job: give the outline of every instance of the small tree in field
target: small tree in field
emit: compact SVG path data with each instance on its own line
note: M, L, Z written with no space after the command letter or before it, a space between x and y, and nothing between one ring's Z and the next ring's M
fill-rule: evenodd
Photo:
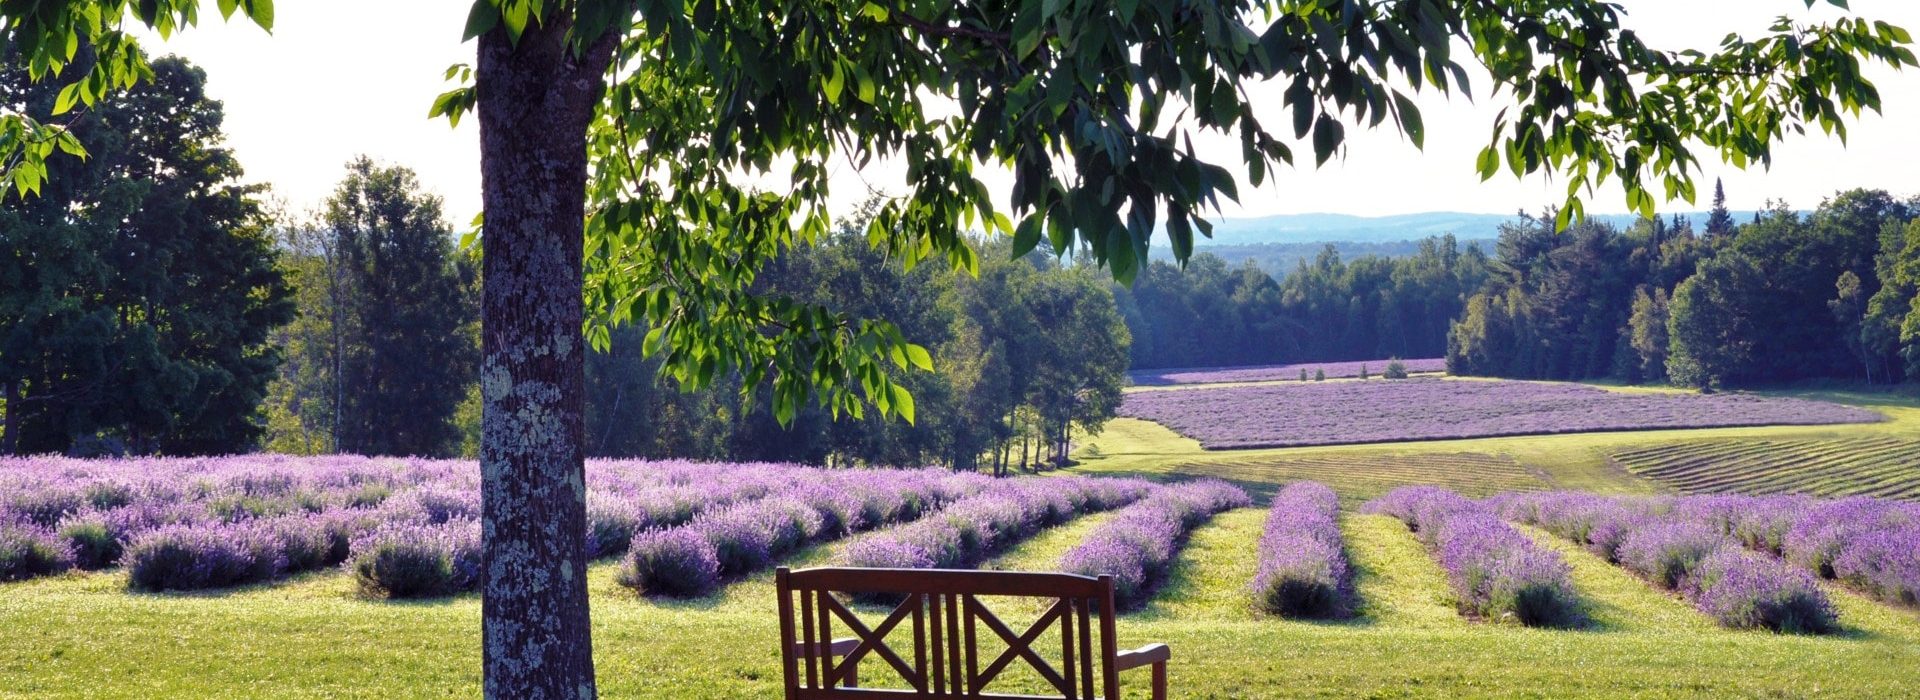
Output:
M595 696L585 555L584 345L607 345L610 324L646 318L646 346L683 385L698 386L736 374L747 392L770 383L774 414L789 420L809 398L860 416L866 407L912 420L914 399L882 366L931 368L931 356L890 325L758 293L756 274L786 249L826 237L832 174L844 162L907 162L901 197L884 204L866 234L903 265L934 261L975 270L971 229L1011 236L1016 257L1045 243L1058 255L1076 247L1125 282L1145 264L1154 231L1165 230L1176 258L1187 259L1222 198L1237 199L1240 173L1255 187L1309 149L1320 165L1342 152L1348 125L1392 127L1421 146L1425 123L1411 95L1424 90L1485 94L1509 103L1476 163L1479 174L1560 174L1569 186L1557 225L1581 216L1590 186L1618 180L1632 209L1652 216L1658 196L1693 200L1698 146L1739 165L1770 160L1772 142L1815 125L1832 131L1881 101L1860 63L1915 64L1905 30L1853 17L1811 26L1783 20L1754 40L1734 35L1710 53L1654 49L1626 26L1624 9L1604 0L1461 0L1301 2L974 0L892 3L797 0L475 0L463 33L477 42L476 65L451 68L448 77L472 80L433 103L434 115L479 117L484 218L481 466L486 560L482 610L483 688L491 698L583 698ZM0 39L12 48L5 61L67 82L50 114L0 108L0 185L37 192L55 151L84 151L56 116L151 75L129 22L169 35L198 21L198 0L0 2ZM1198 131L1239 137L1239 172L1208 161L1187 145ZM218 10L272 26L272 0L217 0ZM1006 210L973 171L984 162L1014 172ZM1285 84L1284 105L1253 104L1245 87L1260 80ZM1493 82L1489 92L1468 86L1475 73ZM85 44L99 60L76 61Z
M1391 358L1381 376L1386 379L1406 379L1409 375L1406 365L1399 358Z
M1358 378L1361 380L1366 380L1370 378L1370 373L1366 363L1362 363L1358 373Z
M1314 381L1323 381L1327 378L1323 369L1316 369L1314 373Z
M1304 382L1308 380L1308 371L1304 368L1299 369L1299 375L1300 381Z

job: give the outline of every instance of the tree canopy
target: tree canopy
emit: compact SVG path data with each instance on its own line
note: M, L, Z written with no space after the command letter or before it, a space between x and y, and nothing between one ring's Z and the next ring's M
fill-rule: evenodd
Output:
M440 97L434 114L479 116L485 217L482 387L486 407L481 452L487 560L482 621L485 689L499 697L578 697L594 695L583 551L583 294L599 318L590 339L605 346L609 324L643 317L669 372L699 384L736 369L750 386L770 381L776 414L790 418L813 393L835 410L909 415L911 400L882 367L929 366L931 355L889 325L754 292L754 279L782 248L825 237L832 159L904 161L908 195L882 206L868 237L907 266L931 259L972 270L971 228L1012 235L1014 256L1047 242L1057 253L1077 244L1122 280L1131 280L1160 228L1185 259L1210 207L1237 194L1234 174L1191 148L1191 134L1207 129L1239 136L1241 167L1255 185L1302 147L1323 163L1341 149L1347 123L1392 127L1421 144L1425 127L1409 93L1426 89L1469 92L1467 62L1485 67L1497 99L1508 103L1476 165L1483 176L1551 172L1569 184L1558 224L1578 216L1591 186L1618 179L1632 207L1650 215L1660 197L1692 199L1697 143L1735 165L1768 162L1774 140L1812 127L1843 135L1845 121L1881 103L1861 64L1914 65L1905 30L1853 16L1811 26L1783 19L1758 39L1731 36L1712 52L1658 50L1625 26L1621 8L1598 0L1407 0L872 2L601 0L475 0L465 33L478 41L476 65L449 71L474 82ZM168 34L197 20L195 0L0 2L0 34L35 79L60 73L62 106L89 105L151 73L125 26L130 19ZM17 192L37 191L54 152L84 149L61 125L10 111L0 116L0 163ZM1284 124L1268 128L1243 86L1264 79L1287 83ZM1002 212L973 170L982 162L1014 170L1009 208ZM217 0L219 10L272 26L271 0ZM62 74L85 44L102 56L80 75Z
M6 197L0 208L0 385L8 387L6 440L20 452L230 453L252 448L261 432L258 409L279 360L267 334L291 318L290 290L278 267L258 186L239 184L243 171L223 144L221 103L205 97L205 73L177 58L153 62L150 81L103 98L72 131L93 145L93 157L52 162L55 179L32 198ZM47 114L57 100L56 86L29 81L23 70L0 77L0 104L25 114Z

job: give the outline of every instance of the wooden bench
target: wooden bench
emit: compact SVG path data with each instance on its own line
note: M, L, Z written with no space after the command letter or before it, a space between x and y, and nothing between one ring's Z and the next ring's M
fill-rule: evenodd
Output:
M1119 699L1119 672L1150 666L1153 700L1166 698L1169 647L1157 643L1126 652L1116 650L1113 586L1110 576L1094 578L1069 574L954 570L819 568L794 570L782 567L776 573L785 694L789 700L891 698L1062 698L1066 700ZM1054 599L1034 623L1018 635L982 601L993 596ZM1017 661L1032 669L1060 694L1044 696L991 693L985 689ZM835 593L870 599L902 600L878 625L867 626ZM906 688L860 687L859 664L869 657L877 657L904 681ZM1058 655L1049 657L1034 646L1052 628L1059 631ZM979 641L996 639L1007 647L990 659L981 653ZM911 629L911 639L892 646L886 638L904 625ZM843 628L854 636L834 639L834 629Z

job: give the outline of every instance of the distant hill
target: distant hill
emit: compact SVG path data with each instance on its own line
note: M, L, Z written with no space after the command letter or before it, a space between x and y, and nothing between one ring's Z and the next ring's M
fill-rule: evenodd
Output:
M1377 217L1319 213L1216 220L1213 238L1195 240L1198 247L1270 244L1293 244L1326 242L1379 243L1414 240L1451 233L1461 240L1483 240L1497 238L1499 224L1516 219L1515 214L1481 214L1454 212L1429 212ZM1625 214L1596 215L1592 218L1622 227L1630 226L1638 216ZM1684 213L1697 230L1704 228L1707 212ZM1735 222L1744 222L1752 218L1753 211L1734 211Z
M1261 269L1278 280L1295 270L1300 262L1311 262L1329 245L1334 247L1342 259L1349 261L1362 256L1401 257L1411 256L1418 251L1420 240L1396 240L1379 242L1325 241L1286 243L1266 243L1229 245L1215 244L1197 245L1196 252L1211 254L1226 260L1229 265L1238 267L1244 260L1252 260ZM1481 240L1459 240L1462 252L1470 245L1478 245L1484 253L1492 256L1494 249L1494 240L1490 238ZM1164 247L1156 247L1150 250L1152 260L1173 261L1172 249Z

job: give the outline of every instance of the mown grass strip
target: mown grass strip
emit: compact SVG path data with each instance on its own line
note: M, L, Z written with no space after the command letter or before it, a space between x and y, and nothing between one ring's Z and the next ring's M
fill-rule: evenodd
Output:
M1384 515L1348 515L1342 519L1342 529L1354 569L1361 624L1400 628L1443 629L1466 627L1468 623L1459 615L1445 573L1402 522Z

